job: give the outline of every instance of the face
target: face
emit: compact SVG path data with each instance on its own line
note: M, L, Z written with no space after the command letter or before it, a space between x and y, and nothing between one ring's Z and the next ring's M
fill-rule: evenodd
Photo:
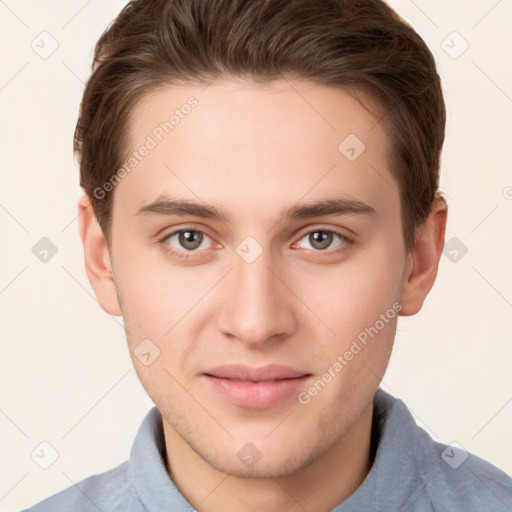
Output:
M408 256L404 248L398 187L388 168L388 143L384 125L348 92L297 81L276 81L265 85L223 79L209 85L171 85L140 100L130 119L129 153L137 152L114 191L111 249L113 277L127 333L129 349L140 380L162 414L166 433L180 436L195 453L215 468L236 476L287 476L326 453L355 426L370 403L388 363L394 338ZM283 365L295 373L236 374L218 368L225 365L244 365L249 372L270 365ZM260 459L252 467L243 460L248 454Z

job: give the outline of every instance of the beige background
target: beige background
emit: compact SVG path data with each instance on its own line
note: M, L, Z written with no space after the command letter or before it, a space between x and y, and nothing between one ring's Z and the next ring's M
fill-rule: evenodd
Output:
M87 476L111 468L126 459L139 423L152 404L139 384L128 356L121 321L104 313L97 304L85 274L76 218L76 200L79 194L77 167L72 154L72 137L84 80L88 75L93 45L108 23L126 2L118 0L60 1L8 0L0 2L0 180L0 220L2 243L0 267L1 346L0 369L0 511L17 511ZM405 401L420 424L436 439L449 443L454 441L512 474L512 382L511 371L512 349L512 236L511 223L512 203L511 142L512 114L511 37L512 2L508 0L392 0L391 4L424 38L436 57L443 81L448 111L447 137L442 164L442 186L451 207L446 239L467 247L468 253L451 262L454 253L442 257L438 281L419 316L400 319L395 351L382 387ZM59 251L44 264L31 251L42 237L48 237ZM55 448L59 458L47 469L42 469L30 456L42 452L50 463L51 449L43 441ZM45 59L39 55L58 43L58 49ZM467 40L469 48L458 57Z

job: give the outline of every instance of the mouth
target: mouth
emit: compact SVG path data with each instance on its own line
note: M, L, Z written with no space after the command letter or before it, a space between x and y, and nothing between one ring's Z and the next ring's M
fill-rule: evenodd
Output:
M260 368L253 368L243 365L228 365L213 369L203 374L203 378L214 392L232 404L243 408L262 409L271 407L279 404L298 392L312 375L292 368L279 365L270 365Z

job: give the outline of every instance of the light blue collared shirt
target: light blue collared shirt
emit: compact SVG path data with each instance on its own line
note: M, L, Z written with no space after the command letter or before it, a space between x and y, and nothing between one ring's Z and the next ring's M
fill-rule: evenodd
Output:
M350 496L330 512L512 512L512 478L486 461L459 448L437 443L416 423L404 403L379 389L375 395L373 433L378 443L374 463L362 485ZM129 460L106 472L92 476L30 508L26 512L196 512L176 487L167 471L165 463L165 448L161 414L153 407L144 419L134 441Z

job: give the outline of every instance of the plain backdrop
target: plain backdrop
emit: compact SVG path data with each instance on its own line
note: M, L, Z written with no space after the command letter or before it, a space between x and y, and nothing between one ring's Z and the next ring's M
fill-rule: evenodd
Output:
M89 72L94 42L126 2L118 0L46 0L6 0L0 2L0 180L0 221L2 241L0 268L1 347L0 368L0 511L15 511L40 500L92 474L102 472L126 460L138 426L152 404L139 383L130 361L121 321L104 313L95 299L85 273L77 223L78 169L72 154L72 137L84 84ZM448 111L447 135L442 161L442 188L450 204L446 254L442 258L437 281L420 314L399 320L395 349L382 387L405 401L419 424L437 440L456 443L512 474L512 375L512 269L512 186L511 159L512 98L511 37L512 2L508 0L394 0L389 3L422 35L436 57L443 84ZM37 256L40 240L46 236L55 247L45 263ZM46 470L37 455L59 456Z

